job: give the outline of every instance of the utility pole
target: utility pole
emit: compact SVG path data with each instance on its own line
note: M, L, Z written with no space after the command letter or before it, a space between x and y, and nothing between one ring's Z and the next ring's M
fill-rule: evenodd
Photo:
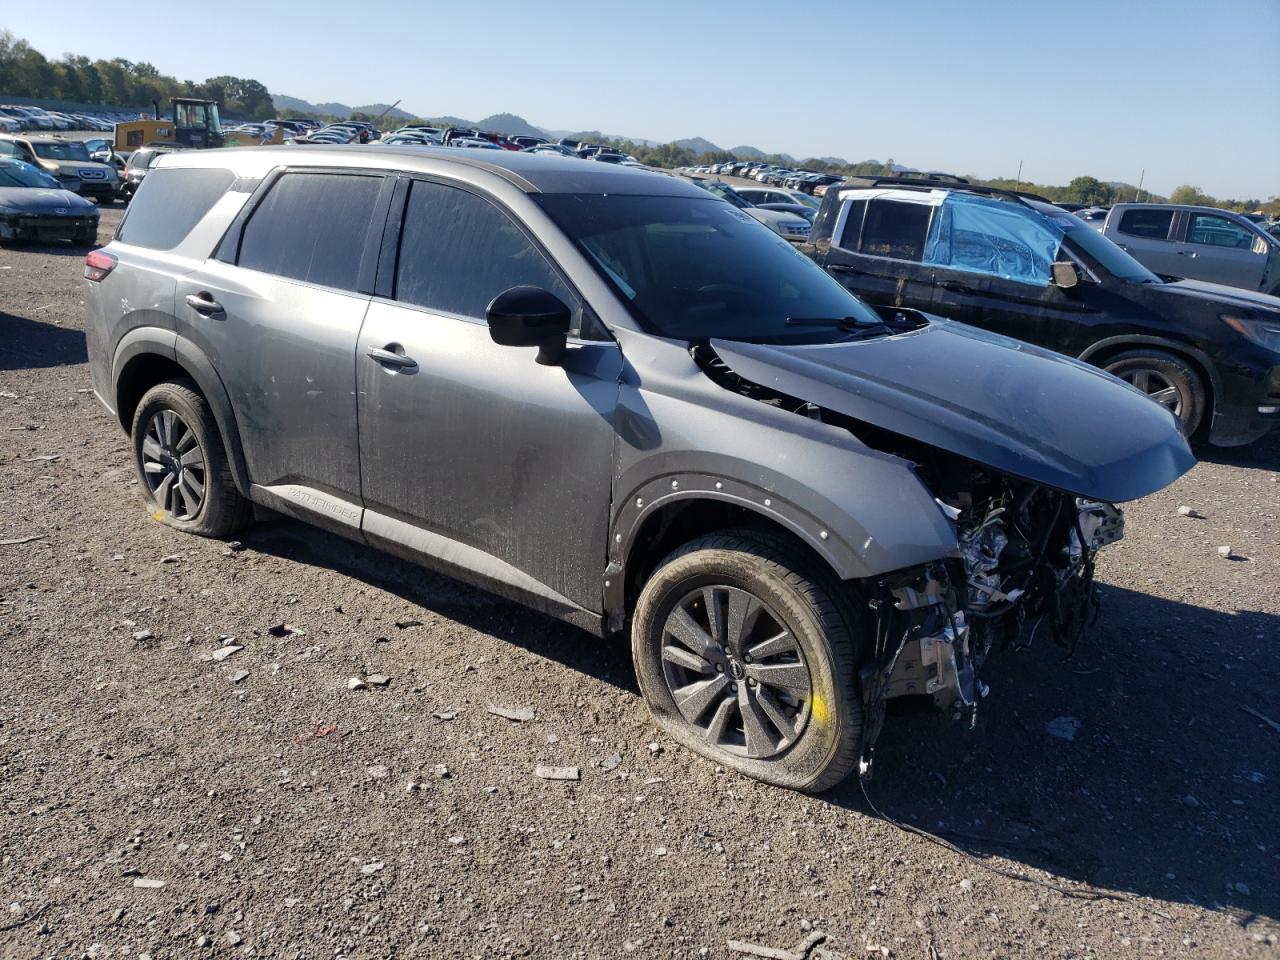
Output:
M1015 181L1015 189L1020 185L1022 166L1023 168L1023 161L1020 159L1019 161L1017 175Z
M1142 189L1145 176L1145 168L1143 168L1140 174L1140 178L1139 183L1135 197L1135 202L1141 202Z

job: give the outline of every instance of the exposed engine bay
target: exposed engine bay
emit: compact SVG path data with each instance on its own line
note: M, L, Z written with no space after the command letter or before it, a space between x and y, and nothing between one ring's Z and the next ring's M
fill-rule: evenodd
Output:
M883 720L884 702L894 697L926 695L941 709L973 718L988 689L981 676L984 663L994 651L1025 649L1037 641L1057 644L1069 658L1099 611L1093 580L1095 552L1123 537L1123 517L1114 505L1084 499L953 461L940 474L936 467L921 465L921 472L936 493L938 504L955 525L961 556L884 578L872 603L876 621L875 648L862 675L864 700L870 715L868 744L872 744Z

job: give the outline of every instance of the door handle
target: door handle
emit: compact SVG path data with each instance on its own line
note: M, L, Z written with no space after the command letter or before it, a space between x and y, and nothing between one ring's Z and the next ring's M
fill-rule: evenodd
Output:
M1184 256L1192 258L1197 258L1199 254L1193 251L1176 251L1176 254L1180 256Z
M942 280L938 282L937 286L950 291L963 292L973 292L971 288L965 285L955 281Z
M207 293L202 292L198 294L188 294L185 298L186 304L203 316L225 315L225 312L220 304Z
M400 368L417 367L416 360L401 353L397 353L393 348L400 345L390 344L385 347L381 348L370 345L366 355L377 362Z

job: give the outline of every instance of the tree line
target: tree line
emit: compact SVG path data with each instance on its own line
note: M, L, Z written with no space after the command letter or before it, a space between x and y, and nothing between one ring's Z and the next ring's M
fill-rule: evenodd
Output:
M61 100L87 104L101 104L124 108L148 108L155 100L164 109L170 97L179 96L203 98L221 102L224 115L239 119L256 120L274 117L275 111L269 90L257 80L230 76L213 77L199 83L162 74L154 65L146 62L133 62L120 58L92 61L87 57L69 54L58 60L51 60L8 31L0 31L0 93L43 100Z

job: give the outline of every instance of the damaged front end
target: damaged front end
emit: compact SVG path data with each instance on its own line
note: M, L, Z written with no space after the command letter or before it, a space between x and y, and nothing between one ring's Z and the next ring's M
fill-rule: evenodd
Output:
M1195 463L1185 439L1167 411L1113 378L1074 360L954 324L930 321L847 342L791 345L714 341L693 347L691 353L706 376L735 393L848 431L866 446L906 462L950 523L956 540L950 552L920 565L863 578L850 586L870 605L875 639L863 658L860 682L866 712L864 772L883 722L888 699L924 695L948 712L973 719L987 688L981 671L993 652L1052 641L1069 657L1099 613L1093 578L1096 551L1123 536L1123 518L1115 503L1147 495L1175 480Z
M1029 647L1038 638L1057 644L1068 658L1099 613L1093 581L1095 552L1123 537L1123 516L1117 507L975 469L958 468L937 501L955 525L961 555L883 577L870 587L876 641L860 677L868 719L866 749L868 759L883 723L886 701L899 696L930 696L939 709L975 720L979 701L989 692L981 670L992 652Z

